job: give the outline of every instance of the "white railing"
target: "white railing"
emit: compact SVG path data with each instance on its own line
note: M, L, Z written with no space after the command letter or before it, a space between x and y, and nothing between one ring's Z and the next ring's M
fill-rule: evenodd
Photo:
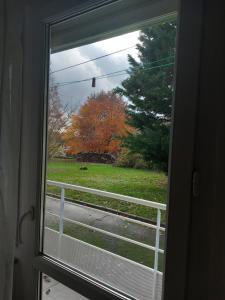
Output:
M159 257L159 253L164 253L164 249L160 249L160 232L165 230L165 228L161 226L161 211L166 209L166 205L164 204L133 197L118 194L86 187L59 182L47 180L47 185L57 187L61 189L60 204L60 210L59 215L49 212L47 212L48 214L59 217L59 233L61 237L64 231L64 220L72 223L95 231L130 243L146 248L150 250L154 251L154 269L153 292L153 299L155 299L155 295L157 279ZM119 235L84 223L69 219L64 216L65 194L65 189L69 190L73 190L87 193L122 201L133 203L144 206L153 208L157 210L157 218L156 225L127 218L129 217L121 217L130 220L133 222L155 229L155 245L153 246Z

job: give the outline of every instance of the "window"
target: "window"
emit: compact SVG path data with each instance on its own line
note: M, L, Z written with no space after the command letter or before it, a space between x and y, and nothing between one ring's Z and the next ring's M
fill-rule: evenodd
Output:
M134 195L129 195L129 191L120 192L97 186L72 182L68 180L60 180L58 168L44 162L43 174L48 167L47 177L43 176L43 197L40 220L40 243L33 263L38 271L69 287L86 298L95 299L136 299L141 296L140 291L144 293L142 300L149 296L156 299L160 298L162 290L161 286L162 282L164 240L165 210L166 191L164 192L163 203L156 205L154 200L158 200L159 194L155 199ZM115 56L111 53L126 49L118 40L122 36L136 34L135 32L164 23L170 24L176 15L176 2L170 1L163 1L163 6L160 1L120 1L114 3L89 7L82 10L71 9L74 14L66 13L62 16L62 8L55 10L56 16L59 11L60 15L47 20L48 35L47 40L50 44L47 50L51 53L52 62L49 66L47 74L55 72L54 80L50 75L49 86L49 94L54 101L48 101L48 116L52 116L52 124L45 112L46 120L44 139L44 149L47 135L47 129L52 131L52 135L56 137L57 151L61 141L57 137L63 135L72 123L70 114L60 109L62 95L61 86L72 86L71 81L87 80L85 91L99 89L101 85L108 78L118 78L114 72L125 70L121 76L125 79L131 75L126 70L132 68L128 65L124 68L112 69L100 73L90 69L90 64L85 61L97 58L104 55ZM85 211L86 215L91 212L99 213L101 218L104 214L119 221L123 224L128 223L127 227L134 227L147 227L147 231L151 233L147 242L140 236L134 236L134 232L126 228L122 232L105 228L79 219L81 215L77 213L76 218L71 217L71 207ZM67 51L85 51L85 47L93 47L98 43L110 42L114 40L113 47L118 46L114 51L109 49L101 54L92 52L85 60L67 63L61 55ZM148 271L152 269L152 280L155 284L145 289L139 285L139 291L134 287L135 277L130 281L131 276L124 276L124 269L122 264L121 273L117 269L107 273L108 277L103 273L115 266L125 263L133 268L133 272L128 268L126 272L144 278L143 282L148 281ZM147 70L144 66L144 71L150 71L156 69L161 69L163 75L167 64L170 69L174 70L173 66L175 61L175 37L169 53L149 62L154 64ZM77 71L75 80L71 75L63 81L56 76L58 70L83 62L88 65L90 76L85 76ZM142 211L145 206L150 207L149 211L154 211L152 220L143 221L142 213L131 218L132 212L126 208L130 206L143 208L137 210ZM104 125L112 110L105 111L99 110L99 123ZM99 202L121 203L120 211L116 216L113 207L95 202L97 197ZM165 116L165 112L150 110L150 114L160 123ZM109 236L107 246L97 245L96 241L98 236ZM73 141L85 136L76 127L72 132ZM87 177L88 166L82 163L77 173ZM67 143L62 146L62 153L68 155L69 151L73 148L71 144ZM84 141L97 130L93 126L88 126ZM85 201L88 205L84 207L83 203L70 204L68 200L86 200L89 198L95 201ZM137 256L137 249L146 248L146 255ZM118 251L118 240L129 247ZM45 199L52 197L55 204L54 210ZM174 82L169 81L165 86L173 92ZM76 230L75 234L68 233L71 222ZM114 86L104 92L121 86L122 78L120 84L114 80ZM131 100L123 95L126 106L132 104ZM113 133L110 140L114 143L119 135ZM163 120L165 126L171 122L171 116ZM58 68L52 58L58 55L59 62ZM140 93L139 101L146 100L140 90L136 90ZM78 114L83 103L76 102L79 109L74 113ZM133 241L135 241L135 252L129 252L125 249L132 250ZM136 181L133 177L133 186L137 183L141 176L137 176ZM115 60L113 67L120 66L119 60ZM150 262L143 262L143 258L151 258ZM45 151L42 160L46 158L49 152ZM110 157L102 155L100 159L105 160ZM61 118L64 125L57 127ZM92 174L92 183L98 178ZM51 14L48 9L45 16L49 17ZM161 59L165 59L165 64L159 64ZM59 104L59 110L54 112L54 108ZM83 199L74 199L75 194ZM179 118L179 129L183 128ZM38 117L34 115L33 119L37 122ZM104 268L99 264L97 260L104 264ZM168 98L164 96L163 101L167 102ZM48 148L51 141L48 135ZM135 136L140 137L138 130ZM78 261L84 264L77 266ZM39 160L38 169L42 165ZM71 161L67 167L73 166ZM97 62L104 61L101 57ZM160 177L157 184L161 185ZM125 169L127 175L130 169ZM35 189L34 184L29 187ZM164 172L165 183L167 179ZM92 261L87 261L84 256ZM108 262L109 268L105 268ZM104 256L105 262L101 261Z
M43 254L60 261L79 272L122 296L132 299L161 299L162 288L166 217L168 159L174 85L175 46L177 25L176 14L168 16L163 16L156 21L149 20L139 24L129 24L130 28L121 28L117 31L108 32L106 37L103 32L94 37L88 36L80 41L76 39L76 27L73 19L51 26L50 31L50 57L47 128L47 157L43 225Z

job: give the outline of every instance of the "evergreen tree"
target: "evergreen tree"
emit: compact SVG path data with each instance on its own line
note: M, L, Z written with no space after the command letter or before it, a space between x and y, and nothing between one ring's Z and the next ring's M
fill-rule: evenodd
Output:
M171 120L171 111L174 80L174 62L175 48L176 22L175 21L166 22L155 25L141 31L137 48L139 52L139 61L135 60L132 56L128 55L128 60L130 65L129 72L129 77L122 82L122 88L117 88L116 92L124 96L128 99L129 103L127 112L129 120L129 124L137 129L135 134L129 134L124 141L124 145L133 151L142 154L147 163L167 172L168 166L169 137Z

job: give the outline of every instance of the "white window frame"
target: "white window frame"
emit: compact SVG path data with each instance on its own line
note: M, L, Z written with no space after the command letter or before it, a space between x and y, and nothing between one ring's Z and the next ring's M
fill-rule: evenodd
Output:
M117 25L118 31L122 27L128 26L131 31L130 20L135 26L152 18L153 22L157 21L159 15L170 15L175 13L177 4L175 0L142 0L92 1L78 2L76 6L73 1L49 1L27 5L24 22L24 50L26 54L24 68L24 83L23 122L23 143L21 151L21 158L20 207L19 216L23 212L29 210L31 206L35 207L35 222L31 222L22 228L23 245L18 245L16 252L18 263L15 270L14 293L16 299L39 299L40 272L45 273L90 299L123 299L116 293L97 283L49 257L43 256L40 250L40 237L41 217L44 203L41 199L44 194L43 187L43 182L45 178L42 165L45 146L43 130L46 134L46 103L44 99L47 99L46 90L48 79L48 66L46 62L49 52L49 29L51 25L72 17L76 19L87 17L87 23L90 16L94 18L100 13L103 17L114 9L119 15L116 24L105 19L106 37ZM194 30L190 36L187 30L201 23L201 7L188 5L188 1L181 1L183 5L179 9L178 52L176 74L176 86L173 129L173 139L171 145L169 180L169 211L168 216L169 228L167 235L166 263L164 285L164 300L175 299L184 299L186 273L191 196L191 189L197 104L200 43L201 30ZM179 252L177 251L176 240L179 236ZM132 8L124 15L124 7ZM185 120L185 114L189 114L189 124ZM186 56L187 47L189 47L189 60ZM174 276L178 276L176 283L172 283ZM190 8L194 14L190 20ZM189 64L194 56L195 64ZM131 14L136 6L136 15ZM193 38L196 43L189 43ZM145 9L140 9L142 4ZM96 27L96 32L100 29ZM182 213L182 218L178 216Z

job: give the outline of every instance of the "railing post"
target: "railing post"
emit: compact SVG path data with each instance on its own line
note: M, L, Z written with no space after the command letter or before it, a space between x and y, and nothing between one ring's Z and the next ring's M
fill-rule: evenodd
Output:
M61 257L61 253L62 239L62 235L64 231L64 209L65 189L63 188L61 188L60 206L59 217L59 232L58 247L57 251L59 259Z
M65 194L65 190L63 187L61 190L60 208L59 221L59 229L60 237L63 233L64 229L64 202Z
M160 233L161 217L161 213L160 209L157 209L157 226L156 231L155 248L154 264L153 285L153 300L156 300L156 294L157 280L158 262L159 249L160 237Z

